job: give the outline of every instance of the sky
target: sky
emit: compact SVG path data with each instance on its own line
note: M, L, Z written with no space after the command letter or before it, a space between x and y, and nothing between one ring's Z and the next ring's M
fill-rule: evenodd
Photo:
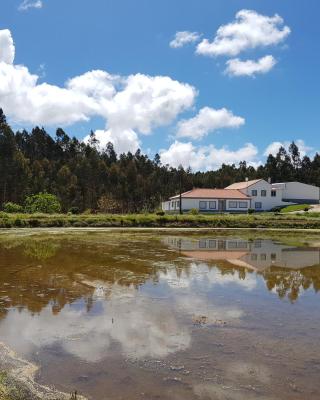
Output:
M286 147L293 139L299 146L302 154L312 155L320 149L319 127L320 83L320 25L318 21L320 1L314 0L133 0L1 0L0 29L0 104L14 129L30 129L36 125L43 126L53 137L57 128L61 127L71 136L86 140L91 129L95 132L102 148L109 141L113 142L117 152L135 151L140 148L151 157L159 153L163 164L190 166L194 171L216 169L223 163L236 164L244 160L255 167L264 161L270 152L274 154L282 144Z

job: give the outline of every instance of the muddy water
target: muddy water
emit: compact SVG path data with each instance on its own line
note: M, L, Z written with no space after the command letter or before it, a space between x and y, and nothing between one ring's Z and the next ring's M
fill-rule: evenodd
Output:
M230 233L226 236L219 233L202 234L123 232L20 231L16 233L2 232L0 238L0 340L15 351L20 357L40 366L37 376L38 383L54 386L65 393L76 390L90 399L140 399L201 400L302 399L320 399L320 239L283 235L271 238L267 235Z

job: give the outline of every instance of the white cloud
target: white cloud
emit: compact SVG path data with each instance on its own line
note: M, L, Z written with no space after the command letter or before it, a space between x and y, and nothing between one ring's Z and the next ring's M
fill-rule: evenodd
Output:
M80 94L82 94L98 99L109 99L114 95L116 91L114 85L121 79L117 76L112 75L104 71L99 70L95 70L83 74L69 80L66 85L68 89L69 89Z
M187 44L192 43L193 43L199 40L201 36L199 33L195 32L183 31L178 31L180 32L176 32L175 37L170 43L170 47L175 48L180 48Z
M126 129L130 128L135 129L141 133L145 134L149 134L153 128L169 124L182 112L192 106L197 93L195 89L190 85L181 83L166 76L156 76L154 77L140 74L130 75L125 81L125 86L123 90L117 92L112 101L108 103L105 110L108 121L110 127L114 127Z
M194 146L191 142L182 142L176 141L167 149L161 149L160 154L161 160L163 164L168 164L174 167L181 165L185 168L191 167L195 171L202 170L202 171L218 169L222 164L237 164L241 161L246 160L249 165L257 166L260 162L257 160L258 150L252 143L247 143L242 147L234 151L226 147L217 148L213 145L198 147Z
M198 45L196 50L198 54L209 56L217 56L221 55L234 56L245 50L275 45L283 41L290 34L290 28L287 26L283 26L283 19L277 14L271 17L266 16L259 14L255 11L251 10L240 10L236 15L235 21L228 24L220 26L212 43L207 39L203 39Z
M26 11L31 8L39 9L43 7L43 3L42 0L25 0L19 5L18 10L21 11Z
M140 148L141 148L141 143L136 132L130 129L126 130L119 130L119 131L112 129L107 130L95 130L95 138L99 141L98 148L103 150L109 142L113 143L114 149L118 154L130 152L134 152ZM89 135L84 138L84 142L88 142L90 137Z
M244 118L235 115L230 111L225 108L219 109L215 109L208 107L203 107L196 116L190 119L179 121L178 126L177 137L190 137L194 139L199 139L206 135L210 132L223 128L236 128L244 124L245 122Z
M102 116L105 120L105 129L98 132L102 143L103 132L105 132L105 141L112 140L120 152L125 148L134 152L139 142L137 134L150 134L152 129L172 123L180 113L192 106L197 95L195 88L187 84L176 81L166 76L150 76L139 74L121 77L100 70L90 71L67 81L64 87L39 82L39 75L29 73L28 67L13 64L14 54L14 46L10 31L4 29L0 34L0 103L6 113L14 122L21 123L45 125L68 125L81 121L87 121L94 116Z
M277 141L270 143L265 150L264 155L267 156L271 153L275 157L278 152L280 147L284 147L288 152L288 150L291 143L290 141L279 142L281 141ZM303 157L309 153L313 150L313 148L305 144L304 140L300 139L294 141L295 143L298 147L300 152L300 156Z
M276 62L275 58L271 55L268 55L261 58L256 61L250 60L243 61L237 58L233 59L227 61L227 67L225 71L228 75L233 76L253 76L260 73L260 74L267 73L275 66Z
M8 29L4 29L6 30L0 30L0 63L12 64L14 60L15 54L15 49L13 39L11 33Z

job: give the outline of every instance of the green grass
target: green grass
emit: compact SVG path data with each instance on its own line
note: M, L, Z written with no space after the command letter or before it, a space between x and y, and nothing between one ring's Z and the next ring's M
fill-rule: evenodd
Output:
M299 204L295 205L290 205L286 207L282 208L280 212L282 213L286 213L298 211L305 211L310 209L310 205L306 204Z
M34 227L38 228L63 227L92 227L96 228L121 227L152 227L205 228L273 228L288 229L297 228L306 229L311 228L316 229L320 229L320 215L315 213L288 214L284 213L265 213L248 215L242 214L190 215L191 214L175 215L167 215L161 216L153 214L125 214L121 215L105 214L82 214L78 215L60 214L7 214L2 212L0 215L0 228L30 228Z

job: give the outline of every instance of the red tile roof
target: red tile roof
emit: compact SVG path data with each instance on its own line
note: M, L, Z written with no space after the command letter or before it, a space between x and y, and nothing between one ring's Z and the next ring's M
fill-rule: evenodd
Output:
M226 187L226 189L230 190L231 189L245 189L262 180L264 179L256 179L254 180L238 182L232 184Z
M195 198L218 199L245 199L249 200L251 198L238 190L228 189L203 189L197 188L199 189L194 189L184 193L181 194L182 198ZM177 195L170 198L171 199L175 199L179 198L179 195Z

